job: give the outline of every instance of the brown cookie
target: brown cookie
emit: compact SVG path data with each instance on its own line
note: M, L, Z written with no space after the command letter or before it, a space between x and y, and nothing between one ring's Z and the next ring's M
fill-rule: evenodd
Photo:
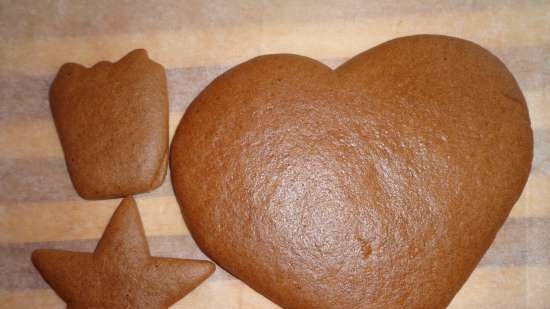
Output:
M162 309L167 308L187 294L212 274L215 269L214 263L206 261L151 257L137 207L133 198L129 197L123 200L111 219L94 253L88 253L41 249L33 252L32 261L44 278L67 304L67 309L128 309Z
M418 309L441 309L448 305L490 245L522 191L530 170L533 148L529 116L524 98L513 76L494 55L474 43L451 37L421 35L392 40L358 55L335 70L309 58L293 55L271 55L258 57L235 67L217 78L194 101L185 113L174 138L171 157L172 181L188 227L201 249L221 266L276 303L287 309L397 308Z
M145 50L134 50L116 63L101 62L88 69L78 64L68 63L61 67L50 89L50 97L51 109L63 148L69 172L75 188L82 197L89 199L101 199L119 197L150 191L161 184L166 174L167 166L168 134L168 99L165 72L163 67L149 59Z

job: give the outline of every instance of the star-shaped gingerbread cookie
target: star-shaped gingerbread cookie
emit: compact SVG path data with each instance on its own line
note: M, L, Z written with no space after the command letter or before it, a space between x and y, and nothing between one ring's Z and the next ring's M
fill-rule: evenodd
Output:
M89 253L42 249L33 252L32 261L44 278L67 304L67 309L165 309L187 294L212 274L215 268L214 264L208 261L188 260L169 258L151 257L143 227L134 198L127 197L120 204L110 221L94 252Z

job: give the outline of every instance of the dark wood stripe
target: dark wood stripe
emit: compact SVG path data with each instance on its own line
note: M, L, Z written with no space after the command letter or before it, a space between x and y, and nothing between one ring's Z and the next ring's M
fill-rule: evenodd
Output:
M77 194L71 182L65 163L64 158L59 158L22 159L4 160L0 160L0 194L0 204L16 206L20 203L33 202L43 202L66 201L82 200ZM149 196L169 196L174 194L169 179L169 174L160 187L149 193L145 193Z
M503 61L503 62L512 73L518 82L523 91L536 91L548 86L550 83L550 59L550 44L546 43L541 45L535 46L496 48L487 48L493 53Z
M220 28L242 25L243 21L258 25L263 22L278 23L302 23L321 20L329 21L341 19L345 20L368 17L387 17L409 15L456 14L504 8L518 8L546 3L545 0L516 0L496 1L490 0L468 1L439 0L417 1L412 0L400 1L373 1L351 0L336 5L331 1L262 1L228 2L223 0L205 1L198 0L184 1L173 0L151 1L140 0L129 3L105 0L93 1L45 1L19 0L0 3L0 20L10 27L0 27L0 37L7 40L71 36L82 36L102 34L128 34L151 31L175 31L186 28L215 30ZM34 22L19 22L22 20L31 20Z
M0 103L0 120L27 120L47 117L51 118L48 99L49 88L53 77L49 76L4 75L0 75Z
M492 246L480 263L479 267L500 267L538 265L550 266L550 239L547 235L547 229L550 224L550 218L510 218L503 227ZM31 264L30 257L32 251L39 248L51 248L78 251L90 252L94 250L97 240L79 240L56 242L13 244L0 244L0 290L16 290L45 288L46 284ZM160 236L148 238L152 255L157 256L198 259L207 259L205 255L200 251L190 236ZM232 276L218 268L213 280L228 279Z
M480 262L480 267L489 266L518 266L541 265L550 266L550 237L548 237L548 228L550 225L550 218L546 217L527 217L525 218L509 218L504 225L497 236L494 243Z
M550 149L550 129L549 128L545 129L535 129L533 133L534 135L534 156L531 171L532 175L543 175L546 177L550 176L550 151L547 150ZM550 102L545 102L546 105ZM550 186L550 182L548 185Z
M0 101L4 102L0 106L0 121L5 120L23 120L46 119L51 120L48 97L50 85L54 77L53 75L41 76L15 75L13 76L0 76ZM169 96L170 112L183 112L191 102L211 81L231 67L232 66L213 66L211 67L194 67L169 69L166 71L167 77L167 85ZM325 63L334 67L341 63L344 60L337 59L333 60L326 60Z
M29 120L41 118L51 119L48 100L49 87L53 79L53 75L43 76L13 75L0 75L0 120ZM540 89L550 85L550 44L541 46L521 47L492 50L496 55L500 57L514 74L524 91L530 91ZM227 70L230 66L213 66L211 67L199 67L177 68L167 70L167 76L170 106L170 112L183 112L194 98L216 77ZM324 62L331 67L335 67L347 59L325 59Z
M93 252L97 242L97 238L92 240L77 240L57 242L28 243L22 244L4 244L0 245L0 291L5 290L12 290L35 289L46 288L47 284L41 277L32 264L30 258L32 251L41 248L57 249L86 252ZM163 236L149 237L148 240L152 256L209 260L199 249L191 237L187 236ZM215 280L230 279L232 276L218 267L218 269L210 280Z
M0 204L16 207L19 203L34 202L48 202L80 200L73 187L66 168L64 158L59 158L17 159L0 159L0 200ZM545 145L550 145L550 129L535 130L535 155L532 168L531 177L550 177L550 153L537 150L544 149ZM173 195L169 174L162 185L157 189L147 194L147 196L169 196Z
M0 120L22 120L45 119L52 120L51 116L48 97L50 84L53 80L54 76L50 75L46 76L37 76L15 75L13 76L0 76L0 101L3 102L0 106ZM171 112L184 111L193 98L210 82L218 75L229 68L225 66L223 67L196 67L173 69L167 70L167 82Z
M231 66L218 66L214 67L195 67L172 69L167 70L167 81L171 112L183 112L196 96L213 80L219 75L226 71Z

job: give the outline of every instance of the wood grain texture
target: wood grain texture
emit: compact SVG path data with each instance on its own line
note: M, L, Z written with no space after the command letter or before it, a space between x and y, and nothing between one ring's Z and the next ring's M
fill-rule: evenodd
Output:
M0 1L0 36L5 43L0 46L0 276L0 308L64 308L62 301L38 279L28 254L32 248L47 246L62 248L93 248L118 202L88 202L79 198L70 183L49 110L47 94L53 76L62 63L72 61L90 65L101 60L116 60L134 48L147 48L152 59L166 66L170 99L170 131L174 130L179 118L195 95L216 76L231 66L261 53L292 52L322 60L333 67L359 52L394 37L416 33L437 33L458 36L475 41L491 50L503 60L518 80L528 102L535 139L535 155L531 177L521 198L487 255L451 305L451 309L502 308L550 309L550 257L547 232L550 227L550 31L550 2L545 0L529 1L424 1L397 1L382 3L359 1L241 1L230 4L224 1L162 1L153 5L146 1L112 3L108 1L14 1ZM168 180L159 189L136 197L153 254L190 258L203 256L187 233ZM218 268L216 275L172 308L218 309L277 309L266 299Z

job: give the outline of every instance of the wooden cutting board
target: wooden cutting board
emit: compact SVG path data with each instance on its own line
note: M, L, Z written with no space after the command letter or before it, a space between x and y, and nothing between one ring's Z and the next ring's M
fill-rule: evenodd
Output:
M64 304L40 277L30 263L30 252L39 247L92 251L119 200L85 201L77 196L70 182L48 104L49 85L59 66L65 62L76 62L91 65L101 60L117 60L133 48L146 48L152 58L167 67L170 98L170 128L172 133L189 103L212 79L231 66L259 54L284 52L303 54L335 66L357 53L394 37L418 33L437 33L458 36L475 41L491 50L503 60L516 77L528 101L535 137L535 157L531 176L523 194L490 250L449 308L456 309L490 308L509 309L550 309L550 131L550 1L502 1L494 0L466 1L389 1L377 4L364 1L221 1L134 1L127 4L111 1L4 1L0 2L0 202L0 308L64 308ZM189 258L205 258L196 246L184 224L168 178L159 189L136 197L153 255ZM213 277L173 307L200 309L273 309L277 307L223 270L218 269Z

